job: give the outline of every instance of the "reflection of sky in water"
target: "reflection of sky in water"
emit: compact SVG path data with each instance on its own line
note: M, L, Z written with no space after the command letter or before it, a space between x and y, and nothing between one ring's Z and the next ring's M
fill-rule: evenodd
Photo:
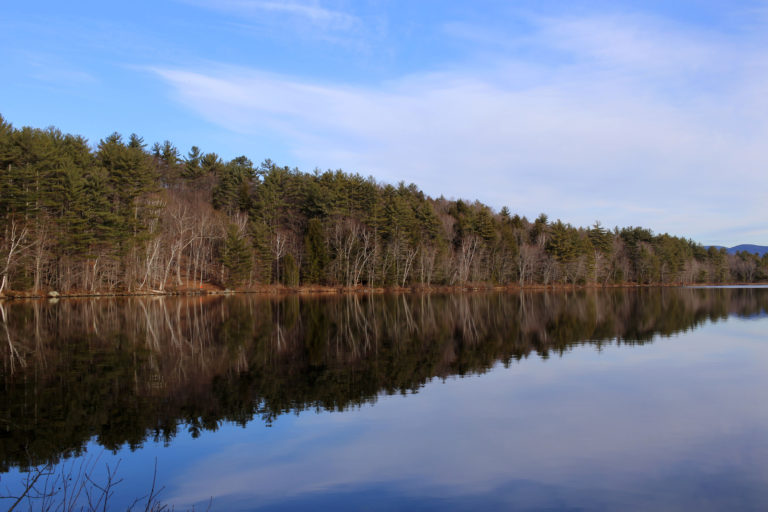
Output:
M252 508L257 504L273 506L287 498L299 509L314 499L335 506L346 502L351 508L382 499L381 508L411 504L417 508L470 508L479 504L570 505L600 508L635 503L642 507L689 503L704 508L710 499L718 508L768 500L763 484L768 481L768 408L763 405L768 362L768 343L763 343L765 324L732 320L642 347L610 347L599 353L592 347L579 347L562 358L526 360L505 370L502 366L483 376L431 383L415 395L384 397L374 406L342 414L310 414L280 418L271 430L255 424L245 431L251 435L232 437L230 446L221 445L179 471L169 488L168 498L180 504L204 500L211 491L219 495L216 506Z
M604 347L600 353L592 346L582 346L546 361L535 357L474 377L434 380L416 394L379 397L377 404L345 412L280 416L271 428L256 420L245 429L227 424L217 432L203 432L198 440L181 433L168 448L148 441L138 453L123 451L113 457L122 459L120 474L139 493L149 484L154 457L158 456L159 474L166 487L161 497L180 508L203 502L215 494L213 510L358 509L476 510L486 508L545 509L630 509L768 510L768 409L764 397L768 376L768 344L765 321L748 321L733 318L645 346Z

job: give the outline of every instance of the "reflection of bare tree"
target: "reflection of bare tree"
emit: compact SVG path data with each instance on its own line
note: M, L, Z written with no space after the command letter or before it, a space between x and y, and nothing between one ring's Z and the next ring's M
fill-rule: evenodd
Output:
M704 293L700 290L664 290L652 292L622 290L610 293L583 291L563 293L522 293L515 295L488 294L348 296L320 301L294 298L292 303L246 296L233 298L168 298L86 301L62 301L56 304L37 302L9 304L0 302L0 317L7 350L5 360L8 369L15 369L29 360L38 368L46 369L46 359L59 350L56 338L86 335L95 350L108 350L116 337L124 338L136 349L145 349L160 372L172 369L180 382L196 372L206 374L222 370L234 359L243 368L257 347L271 360L283 353L303 350L307 327L306 306L318 305L330 323L323 333L323 346L329 347L324 357L336 357L346 361L368 357L386 344L397 346L410 339L432 340L440 339L474 345L500 334L519 348L542 347L600 339L630 340L649 336L671 323L666 315L677 311L685 328L706 318L727 316L731 311L750 307L758 297L751 291ZM231 318L234 307L243 316L236 321ZM258 343L259 337L269 332L268 343ZM222 345L225 337L230 346Z
M474 344L479 341L479 337L475 323L474 310L472 312L469 297L465 295L456 295L450 298L454 301L458 319L462 335L462 340L470 344Z
M293 296L282 300L254 296L75 300L0 303L0 335L3 339L0 409L4 421L14 425L7 438L0 438L0 456L5 463L24 460L17 447L34 440L53 440L35 450L44 458L80 445L96 434L107 447L139 442L150 432L169 440L182 422L196 429L215 428L222 418L243 422L258 414L268 423L284 412L308 408L337 410L374 400L378 393L416 389L431 378L485 371L499 361L506 363L533 355L563 354L576 344L641 343L735 313L748 315L768 310L768 294L763 290L597 290L554 293L413 295L405 294L335 296L316 299ZM47 418L63 416L81 423L48 431Z
M23 355L19 351L12 340L8 324L7 313L2 301L0 301L0 320L2 320L3 328L5 334L9 351L10 373L14 374L15 366L16 360L22 368L26 366L26 361Z

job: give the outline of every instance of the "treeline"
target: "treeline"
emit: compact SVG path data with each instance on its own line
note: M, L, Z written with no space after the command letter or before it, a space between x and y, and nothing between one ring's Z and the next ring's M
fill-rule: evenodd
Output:
M278 283L289 286L309 284L377 287L485 283L506 285L710 282L752 282L768 279L768 258L749 254L728 255L725 250L707 249L690 240L635 227L607 230L598 224L585 228L550 220L543 214L531 221L504 208L498 213L482 203L428 197L413 184L392 186L359 175L333 171L307 173L277 165L268 160L256 166L244 155L227 162L194 146L185 156L168 141L148 147L141 137L111 134L92 148L84 138L54 129L15 128L0 116L0 294L9 291L162 291L198 289L205 286L244 287Z

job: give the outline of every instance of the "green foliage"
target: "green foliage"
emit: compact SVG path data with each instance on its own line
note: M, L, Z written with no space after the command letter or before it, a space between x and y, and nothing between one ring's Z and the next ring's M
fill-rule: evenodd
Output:
M280 276L282 284L289 286L297 286L299 283L299 270L295 259L292 254L288 253L281 259L281 276Z
M564 224L558 218L557 222L550 226L550 234L546 249L556 260L563 263L567 263L574 260L579 254L580 243L578 233L572 226Z
M723 248L717 249L713 247L709 247L707 251L710 265L710 270L707 281L719 283L727 282L729 275L727 251Z
M253 163L245 157L241 156L218 168L219 178L217 185L213 188L212 197L213 206L224 211L230 216L241 210L248 210L250 205L251 187L250 179L254 177Z
M491 243L497 238L497 230L490 209L486 207L480 207L476 213L473 220L474 222L473 231L485 241Z
M177 284L240 283L246 278L262 283L283 282L382 286L391 285L480 283L566 283L738 281L750 282L768 278L768 262L749 256L730 256L722 251L704 248L690 240L633 226L608 231L598 223L584 230L540 214L532 223L504 206L498 214L482 203L429 197L414 184L380 185L373 178L331 170L306 173L265 160L257 167L244 155L225 162L216 153L205 153L194 145L183 160L171 142L155 143L148 152L142 138L134 134L125 141L117 132L101 140L95 150L82 138L52 129L15 128L0 116L0 223L13 218L22 223L28 242L15 260L17 282L44 288L96 287L107 283L111 289L163 288L170 278ZM230 224L247 225L247 232L234 237L232 233ZM284 272L292 257L296 272ZM0 249L9 245L0 237Z
M220 172L224 164L219 156L215 153L207 153L201 158L200 163L200 170L203 175L207 174L216 175Z
M329 257L326 245L322 221L318 218L314 218L309 220L307 232L304 239L305 257L305 261L302 270L302 281L306 283L325 283L325 271L329 262Z
M588 238L593 248L603 254L607 255L611 253L613 249L613 237L610 232L604 229L598 220L588 232Z
M242 284L247 280L252 269L252 249L248 241L240 235L238 227L231 223L227 228L222 253L222 262L227 271L224 284L228 287L234 287Z
M183 177L189 180L193 180L202 176L204 173L201 163L202 159L202 154L200 150L197 146L192 146L184 162L182 173Z
M132 134L128 145L124 144L120 135L114 133L100 142L96 155L96 163L106 174L108 181L108 199L111 205L111 212L118 219L117 228L115 232L117 244L124 250L141 240L147 229L147 220L155 213L144 200L148 194L157 190L157 176L156 171L151 164L152 160L144 150L143 140Z
M273 261L271 249L271 233L269 227L261 221L252 221L249 225L249 230L253 243L253 247L256 254L256 277L260 282L268 284L272 282L272 263Z
M154 164L165 185L169 185L175 181L179 176L181 171L180 166L182 159L178 149L170 141L166 140L161 144L156 142L152 148L152 156L154 159Z
M548 216L542 212L534 222L529 235L531 243L541 245L545 243L546 241L549 229L548 220Z

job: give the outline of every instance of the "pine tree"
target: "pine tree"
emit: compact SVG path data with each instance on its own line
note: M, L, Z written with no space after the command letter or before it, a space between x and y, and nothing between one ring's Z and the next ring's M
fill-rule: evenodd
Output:
M193 145L184 161L184 165L182 171L182 177L189 180L193 180L202 176L204 173L201 166L202 155L199 148Z
M200 165L201 171L203 175L207 174L216 175L218 174L223 166L223 163L219 156L215 153L207 153L202 157L200 161Z
M152 155L154 159L158 174L162 177L165 185L167 186L177 179L180 173L179 165L182 160L178 149L169 141L165 140L162 144L158 143L153 144Z
M156 176L150 163L152 158L144 151L143 139L132 134L128 145L124 144L120 135L114 133L100 142L96 156L98 164L106 171L110 186L110 196L113 212L120 220L121 230L119 234L119 240L124 249L137 242L146 230L145 217L154 214L142 200L147 194L156 190Z
M601 225L599 221L596 221L593 226L588 232L588 238L594 248L603 254L609 254L612 250L612 238L611 233L604 229Z
M224 243L222 257L222 262L226 270L226 275L224 284L228 287L234 287L243 284L247 279L252 269L252 261L251 257L252 251L250 244L239 232L238 226L231 224L227 228Z
M295 259L291 253L287 253L282 259L281 266L281 280L284 285L289 286L297 286L299 283L299 271Z
M223 210L230 216L240 210L247 210L250 204L250 185L254 175L253 164L247 157L242 156L234 159L224 166L219 169L219 177L218 184L214 187L212 195L213 204L215 208Z
M271 283L272 279L272 266L273 260L271 246L271 232L268 226L260 220L254 220L249 223L249 231L253 241L253 248L256 254L256 269L257 279L261 282L267 284Z
M302 267L302 281L305 283L321 283L325 282L325 274L329 261L322 221L318 218L314 218L309 221L306 235L304 239L305 257L305 261Z
M572 226L565 224L558 219L555 223L550 226L550 234L546 249L558 262L567 263L574 260L578 255L578 234Z
M493 241L496 237L496 228L493 221L493 218L488 208L483 206L479 209L474 217L473 222L474 226L473 226L475 233L481 237L485 241L489 243Z

